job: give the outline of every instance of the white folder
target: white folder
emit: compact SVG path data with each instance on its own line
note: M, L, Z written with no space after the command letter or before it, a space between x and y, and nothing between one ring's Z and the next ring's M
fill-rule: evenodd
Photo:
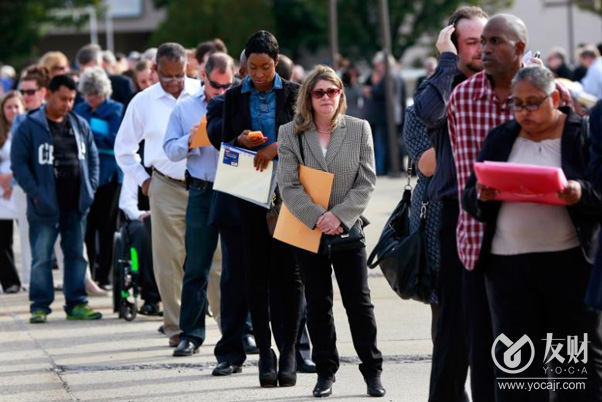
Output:
M275 175L276 169L273 161L269 162L267 168L262 172L256 170L253 163L256 152L232 146L228 144L222 143L219 156L217 170L215 179L213 189L219 191L226 193L263 207L269 210L276 184Z

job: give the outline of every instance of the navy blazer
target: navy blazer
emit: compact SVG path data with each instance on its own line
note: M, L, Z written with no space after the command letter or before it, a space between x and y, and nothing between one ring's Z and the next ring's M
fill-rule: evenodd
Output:
M594 186L587 172L589 160L589 143L588 134L583 132L582 119L568 108L562 107L561 110L568 115L565 124L561 141L561 166L568 180L574 180L579 182L582 188L582 196L580 201L573 205L567 207L571 219L576 229L584 256L589 263L593 263L598 246L600 227L599 219L602 218L602 192ZM499 211L502 203L498 201L481 202L478 198L476 188L477 181L473 170L463 194L462 205L466 211L479 221L487 223L477 267L483 265L490 254L491 246L496 228ZM477 161L494 161L507 162L515 141L520 133L521 127L515 119L493 129L487 136Z

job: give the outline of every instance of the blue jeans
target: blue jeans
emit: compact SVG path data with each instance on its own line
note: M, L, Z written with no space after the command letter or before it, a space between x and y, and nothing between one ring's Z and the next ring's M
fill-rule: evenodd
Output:
M208 223L209 219L209 213L213 196L213 189L199 188L192 183L189 190L189 196L186 214L186 232L185 236L186 258L184 265L184 272L181 303L180 319L181 339L189 340L199 347L205 339L205 312L207 305L207 291L208 279L218 239L218 230Z
M83 255L83 248L86 220L78 211L61 213L57 224L47 224L30 221L29 234L32 253L32 266L29 293L31 304L30 308L31 312L39 309L44 310L48 315L51 311L50 306L54 299L54 293L52 271L52 257L53 247L59 232L61 236L61 247L64 254L64 268L63 291L66 300L65 311L69 314L73 307L80 304L87 304L87 297L85 289L85 276L87 263Z

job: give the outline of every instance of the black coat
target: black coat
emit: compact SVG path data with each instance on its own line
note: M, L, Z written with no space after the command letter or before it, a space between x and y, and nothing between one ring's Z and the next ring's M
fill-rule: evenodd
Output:
M111 82L112 90L111 99L121 103L125 105L124 110L126 109L127 105L136 91L135 85L132 79L124 75L109 74L108 76Z
M228 90L225 94L225 101L223 118L222 137L222 142L232 142L245 130L251 130L250 97L250 93L242 93L242 84ZM299 85L282 79L283 88L279 90L275 90L276 94L276 123L275 128L276 138L278 138L279 127L291 121L294 116L294 108L299 88ZM214 140L213 145L219 148L219 145Z
M589 263L593 263L597 248L600 229L600 224L599 220L602 216L602 192L595 188L587 174L589 159L589 141L587 133L583 133L582 119L567 108L560 109L568 114L561 139L561 167L568 180L574 180L580 183L582 190L582 196L580 202L567 207L571 219L576 229L584 256ZM502 203L498 201L481 202L478 198L476 188L477 181L473 170L463 194L462 205L466 211L479 221L487 223L478 263L478 267L482 267L490 254L491 245L496 229L498 215ZM493 129L487 136L477 160L507 162L515 141L520 133L521 127L515 119Z

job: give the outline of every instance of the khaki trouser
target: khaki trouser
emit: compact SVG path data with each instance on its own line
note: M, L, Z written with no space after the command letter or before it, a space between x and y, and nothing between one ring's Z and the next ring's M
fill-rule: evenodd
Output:
M182 284L183 280L183 267L186 254L185 249L185 222L188 194L184 186L174 182L157 174L153 173L149 190L150 204L152 219L152 251L155 277L163 305L165 334L169 337L180 333L179 324Z
M209 305L209 308L213 317L216 321L221 331L220 308L220 287L222 268L221 246L219 242L215 253L212 266L210 271L208 284L207 297Z

